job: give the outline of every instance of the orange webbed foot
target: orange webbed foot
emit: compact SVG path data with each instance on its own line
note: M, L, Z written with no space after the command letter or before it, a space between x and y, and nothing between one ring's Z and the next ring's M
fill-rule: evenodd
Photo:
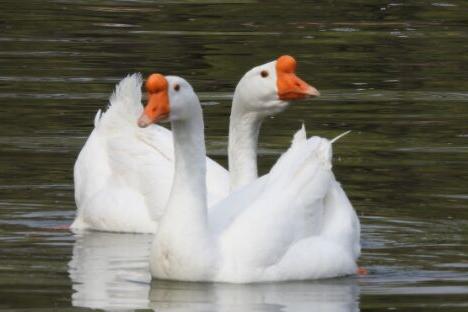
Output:
M64 225L59 225L51 227L48 229L55 230L59 230L57 231L64 230L70 230L70 225L68 224L62 224Z
M358 267L356 271L356 274L359 276L364 276L368 275L368 270L366 268L362 267Z

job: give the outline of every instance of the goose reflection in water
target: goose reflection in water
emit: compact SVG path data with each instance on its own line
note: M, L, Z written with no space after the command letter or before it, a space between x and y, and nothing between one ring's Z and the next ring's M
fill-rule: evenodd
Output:
M359 311L359 288L356 279L335 279L305 282L274 283L262 284L232 284L210 283L186 283L163 281L153 281L150 296L150 304L154 311L237 311L241 312L248 311L290 311L299 312L303 311L330 312L354 312Z
M109 310L115 310L145 308L149 306L148 294L150 290L149 255L149 250L153 235L107 233L103 232L84 232L76 235L76 241L74 245L72 259L69 263L69 275L73 284L72 306Z
M85 232L76 235L76 240L73 251L73 257L69 264L69 274L73 284L72 306L107 310L109 311L151 308L155 311L302 311L313 311L352 312L359 311L359 287L356 279L348 278L300 282L257 284L189 283L154 280L150 283L149 262L149 250L152 239L151 235L137 235L94 232Z

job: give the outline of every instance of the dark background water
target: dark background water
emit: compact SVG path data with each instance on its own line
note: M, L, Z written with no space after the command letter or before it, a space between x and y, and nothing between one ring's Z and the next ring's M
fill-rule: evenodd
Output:
M0 0L0 310L42 309L47 310L77 307L92 307L113 310L151 308L158 310L249 311L370 311L383 310L466 311L468 307L468 129L468 3L464 1L303 1L82 1L26 1ZM363 251L360 264L369 269L370 276L304 283L253 285L194 284L159 282L145 283L148 236L90 233L78 236L51 228L72 222L76 210L73 198L72 167L76 156L91 130L95 112L105 106L115 84L128 73L141 72L145 75L155 71L183 76L191 82L203 101L209 154L225 165L230 100L237 80L251 67L274 59L282 54L292 54L299 62L298 73L322 92L319 99L294 104L284 113L266 122L261 132L259 164L265 173L289 143L293 133L305 122L309 135L332 137L346 130L354 131L335 145L334 169L361 218Z

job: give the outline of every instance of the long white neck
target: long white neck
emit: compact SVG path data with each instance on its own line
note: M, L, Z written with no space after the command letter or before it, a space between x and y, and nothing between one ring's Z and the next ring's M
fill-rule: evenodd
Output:
M216 248L208 225L207 214L206 184L205 180L206 170L206 161L204 137L204 130L201 107L198 107L189 120L172 122L172 128L175 158L175 169L172 187L165 213L162 218L153 244L152 265L153 275L161 278L180 279L196 281L209 279L216 271Z
M231 192L257 179L257 145L259 132L262 120L256 112L243 110L244 105L241 98L235 93L233 100L230 118L228 156Z
M172 121L172 127L175 161L175 168L173 182L166 210L167 216L176 218L172 222L181 222L203 227L207 222L207 212L206 185L205 181L206 171L206 152L204 138L204 127L201 109L197 107L193 117L183 121Z

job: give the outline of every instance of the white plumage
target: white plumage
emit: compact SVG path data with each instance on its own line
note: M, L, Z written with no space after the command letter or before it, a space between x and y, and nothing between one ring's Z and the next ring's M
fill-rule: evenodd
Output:
M154 241L151 256L151 270L154 278L194 281L216 281L238 283L326 278L352 274L356 271L356 260L360 253L359 234L360 228L356 214L340 186L336 181L331 168L332 145L330 141L317 137L307 139L304 127L295 134L291 147L285 152L267 175L239 189L208 210L204 194L204 186L195 182L204 178L204 150L203 139L203 122L198 100L192 89L187 88L177 93L169 91L171 106L183 116L190 116L190 119L179 118L171 123L174 136L176 176L166 210ZM188 85L182 78L172 76L167 78L170 91L173 84ZM191 170L179 164L191 163ZM181 114L182 107L189 111Z
M153 125L144 129L137 126L137 120L143 110L141 102L141 90L142 78L138 73L125 78L119 83L110 99L110 104L105 113L98 112L95 119L95 127L81 151L75 164L74 171L75 199L77 206L77 216L71 227L75 230L87 229L122 232L156 233L157 222L163 213L168 198L173 176L173 155L172 136L170 131L158 125ZM229 190L229 176L227 170L209 158L207 164L207 175L208 199L213 203L225 197Z

